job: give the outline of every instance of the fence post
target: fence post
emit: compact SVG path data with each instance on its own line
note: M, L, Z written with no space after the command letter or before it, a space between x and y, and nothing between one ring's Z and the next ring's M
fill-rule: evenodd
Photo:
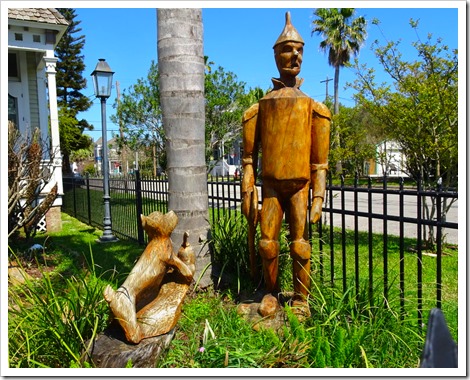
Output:
M136 169L135 172L135 191L136 207L137 221L138 243L141 245L145 244L144 243L144 236L141 217L142 212L142 199L141 184L140 173L138 169Z
M417 292L418 306L417 304L418 312L418 325L421 332L422 330L423 310L422 287L423 282L422 281L422 188L421 177L419 177L417 181Z
M347 289L347 265L346 261L347 257L346 252L346 238L345 215L345 191L344 174L340 174L341 186L341 233L342 255L342 274L343 292L345 293Z
M76 188L75 177L72 177L72 181L73 197L73 202L74 218L77 218L77 214L76 197Z
M437 183L436 201L437 211L436 226L437 230L436 239L436 252L437 256L436 269L436 293L437 303L436 307L441 309L442 287L441 283L442 279L442 214L441 200L442 184L442 178L440 177Z
M330 225L329 237L330 241L330 281L332 286L334 285L335 271L334 264L335 266L334 247L334 236L333 213L333 188L332 175L330 172L329 177L329 201L330 217L329 221Z
M371 307L374 306L373 291L374 286L373 285L373 225L373 220L371 216L373 208L372 207L372 180L370 176L368 178L368 239L368 249L369 271L369 281L368 285L369 303Z
M401 308L400 319L402 320L404 319L405 309L405 267L404 244L404 220L403 222L404 214L404 178L400 176L399 185L399 215L400 219L399 226L399 245L400 265L399 263L400 271L400 279L399 283L400 291L400 304Z
M87 171L86 176L86 184L87 202L87 208L88 220L88 224L90 225L92 224L91 213L91 199L89 181L89 174Z
M388 216L387 205L388 201L387 196L387 187L388 181L387 172L385 172L383 178L383 193L382 197L383 203L383 213L384 217L383 222L383 282L384 290L383 288L384 301L384 305L388 305L388 289L389 285L388 280L388 223L387 214Z
M360 285L359 272L359 231L358 208L358 183L359 175L356 170L354 180L354 228L355 230L354 235L355 249L354 253L355 261L355 283L356 297L359 297L359 289Z

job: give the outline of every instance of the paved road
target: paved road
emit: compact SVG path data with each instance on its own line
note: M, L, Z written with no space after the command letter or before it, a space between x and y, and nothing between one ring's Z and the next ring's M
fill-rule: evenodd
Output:
M417 201L417 196L404 196L403 205L403 217L416 218L418 214ZM399 195L387 194L386 203L386 215L400 217L400 208ZM372 213L382 215L384 214L384 200L382 194L372 194ZM362 212L368 212L369 208L368 193L357 193L357 211ZM450 208L446 217L447 222L458 223L458 201L455 201ZM447 228L442 232L446 235L447 243L458 244L458 229ZM404 223L404 237L417 238L417 225L413 223ZM354 193L344 193L344 210L354 211ZM387 234L399 236L399 221L387 221ZM373 233L383 233L383 221L379 219L373 219L372 227ZM341 209L342 203L340 192L333 192L333 209ZM360 231L368 231L368 218L364 217L358 217L358 227ZM351 215L345 215L345 229L354 229L354 217ZM342 227L341 215L333 214L333 225L337 227ZM327 223L329 223L329 212L326 216Z
M412 195L404 195L403 200L403 217L416 219L418 214L417 201L417 197ZM398 194L387 194L386 203L386 215L400 217L400 202ZM333 191L333 209L336 211L333 215L333 225L336 227L342 227L342 219L339 213L343 206L340 191ZM226 198L230 192L232 198L240 199L239 187L236 188L232 185L214 185L209 187L209 195L218 191L219 196L222 196L222 188ZM382 194L372 194L371 205L371 214L384 215L384 198ZM357 193L357 212L369 213L369 201L367 193ZM451 205L446 217L447 222L458 223L458 200ZM458 229L447 228L443 232L448 243L454 244L458 244ZM354 212L354 192L344 192L344 210ZM404 223L404 237L417 238L417 224L411 223ZM387 223L387 234L399 236L399 221L389 221ZM368 231L369 226L369 217L358 217L358 227L360 231ZM372 230L375 233L383 233L384 229L383 221L379 219L373 219ZM345 229L354 229L354 215L345 215ZM233 200L229 203L227 200L224 207L236 208ZM330 214L326 212L326 223L329 224ZM422 211L422 218L424 219L424 211ZM240 208L238 201L236 207ZM261 194L260 188L258 188L259 194Z

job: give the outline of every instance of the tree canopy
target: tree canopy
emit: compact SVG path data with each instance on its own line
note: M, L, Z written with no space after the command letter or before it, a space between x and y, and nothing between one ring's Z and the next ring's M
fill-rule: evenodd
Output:
M205 129L206 137L206 161L209 162L215 148L223 143L228 149L241 134L241 120L246 104L245 83L238 81L237 77L233 72L225 71L223 67L219 66L216 70L212 69L212 62L206 63L205 85L206 123Z
M389 77L389 82L378 84L375 80L375 71L371 64L361 64L356 60L354 66L358 77L352 85L357 91L356 100L382 124L386 137L398 143L406 158L405 166L409 175L420 182L423 188L432 189L441 186L445 188L457 186L458 180L458 50L449 48L440 38L434 39L430 33L423 42L417 32L418 22L410 19L410 25L416 31L417 39L412 45L416 52L416 60L405 60L402 55L400 41L390 41L383 45L375 41L372 47L380 65ZM435 196L423 200L424 217L431 220L435 217L437 205ZM435 243L434 229L424 225L425 239L429 247L433 247ZM441 207L444 216L453 203L444 198ZM379 22L375 19L374 24L379 26Z
M259 88L251 89L246 93L245 83L238 80L236 75L220 66L213 70L214 62L208 62L208 57L205 57L205 131L206 147L205 151L206 163L209 164L214 151L218 147L223 143L227 150L231 148L233 144L241 135L241 118L244 111L252 104L258 101L266 93ZM115 137L121 150L127 147L133 151L155 146L160 166L165 167L165 135L162 124L162 112L160 102L160 82L158 65L152 61L147 77L139 79L137 83L124 90L121 97L114 105L117 114L111 116L111 120L120 126L122 134Z
M339 145L334 149L330 149L329 162L332 167L339 161L342 163L342 168L345 172L350 174L367 175L364 165L368 160L374 158L376 145L383 137L374 118L365 108L360 106L350 107L340 106L340 110L338 114L333 116L332 130L330 134L338 134L340 137Z
M60 110L59 115L59 129L61 144L61 148L64 158L64 172L70 172L70 155L77 149L90 149L92 143L90 139L83 135L85 129L90 130L94 128L85 119L79 120L76 114L87 110L92 104L89 98L84 95L81 91L86 88L87 84L86 79L82 76L85 69L84 58L81 52L85 43L85 35L80 35L81 29L79 26L80 21L76 20L75 10L70 8L58 8L58 10L67 20L70 24L67 30L57 45L55 52L58 58L57 67L57 91L58 105ZM70 121L71 118L76 121Z
M416 51L416 60L412 61L403 59L399 42L391 41L381 46L378 41L374 41L373 48L378 61L391 80L387 83L378 84L375 80L375 70L372 64L360 64L356 59L354 67L358 77L351 86L357 90L355 99L382 124L387 138L397 141L406 157L406 167L409 175L416 179L420 179L429 186L434 186L438 179L442 178L444 185L451 186L457 184L458 154L458 53L457 49L450 49L440 38L434 39L430 33L423 42L417 32L417 40L412 44ZM419 24L411 19L410 24L416 31ZM378 21L373 22L378 26Z
M136 84L130 86L127 90L125 88L122 94L116 101L114 105L116 113L110 117L112 121L120 126L120 135L116 136L116 140L120 149L124 149L128 148L132 151L152 151L152 155L154 160L154 174L156 173L157 161L159 165L164 166L165 158L165 151L164 146L165 136L162 123L162 113L160 103L160 94L158 65L152 60L147 77L138 79Z

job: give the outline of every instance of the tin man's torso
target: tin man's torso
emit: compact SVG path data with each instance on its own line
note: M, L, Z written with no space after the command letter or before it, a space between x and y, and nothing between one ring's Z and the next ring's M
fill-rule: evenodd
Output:
M279 181L290 180L310 181L310 163L312 115L313 100L297 88L293 87L283 87L269 93L259 101L258 125L260 137L262 156L262 179Z

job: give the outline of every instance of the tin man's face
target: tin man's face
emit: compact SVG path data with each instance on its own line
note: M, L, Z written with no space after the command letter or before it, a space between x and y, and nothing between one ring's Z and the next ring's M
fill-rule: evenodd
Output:
M300 73L302 61L303 53L303 48L304 44L299 42L288 41L288 42L281 43L275 46L275 58L278 70L281 76L295 77Z

